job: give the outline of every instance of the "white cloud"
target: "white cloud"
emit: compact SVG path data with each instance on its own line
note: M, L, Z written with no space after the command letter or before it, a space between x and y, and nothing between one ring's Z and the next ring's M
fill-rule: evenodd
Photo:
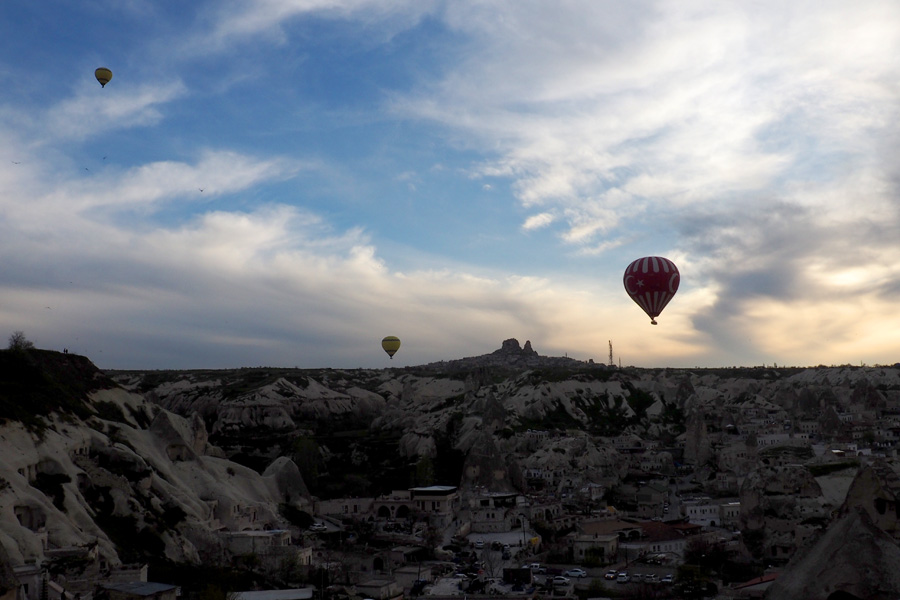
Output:
M166 104L193 99L183 82L85 88L41 113L4 106L0 172L0 250L5 258L1 321L32 336L70 345L93 335L92 357L105 366L207 366L266 364L345 365L361 359L358 347L389 332L407 340L401 352L411 363L491 352L504 337L532 338L542 353L574 352L614 338L627 363L714 364L759 355L780 362L833 362L836 348L870 361L865 349L890 354L894 317L869 321L869 314L887 314L900 289L898 269L897 146L900 5L879 0L732 3L588 0L557 5L537 0L440 2L356 0L242 0L216 4L180 48L155 56L161 62L217 60L209 51L232 52L225 68L240 75L208 76L210 98L247 73L231 60L252 44L253 61L272 43L294 42L304 16L342 20L340 32L367 50L432 16L441 65L422 62L386 82L377 79L390 103L359 109L352 126L391 118L418 119L441 126L416 130L416 135L446 135L448 144L474 158L471 177L503 177L529 215L520 227L525 233L554 225L576 261L653 244L682 266L683 287L655 329L597 260L597 275L566 283L493 270L491 264L465 265L429 255L430 267L398 274L379 250L380 239L345 216L336 230L325 213L285 205L281 191L266 186L322 166L246 149L250 135L234 142L243 151L199 150L189 134L173 133L172 146L158 151L197 157L110 165L84 173L77 157L98 136L117 129L165 125ZM426 190L438 171L447 182L459 164L434 139L430 145L432 169L417 164L390 182ZM280 90L312 111L320 96ZM112 350L132 363L106 362ZM404 121L397 135L421 125ZM109 322L125 335L116 341Z
M39 286L24 279L7 287L9 301L5 305L18 327L42 345L66 347L86 354L105 367L223 366L218 351L226 351L231 364L352 365L342 353L360 357L359 345L372 343L372 364L378 360L377 340L388 331L407 340L404 359L414 363L488 352L509 336L530 336L543 342L542 352L552 352L571 332L586 333L575 317L596 312L591 296L538 279L442 271L390 272L360 230L334 235L317 216L288 207L276 206L248 213L210 212L179 228L140 229L79 226L80 239L70 233L33 244L19 236L6 237L6 244L19 247L40 264L46 257L58 256L58 275L43 274ZM66 274L72 264L78 264L77 280L69 283ZM28 271L31 266L15 260L10 269ZM111 335L107 323L128 324ZM217 351L195 351L215 345ZM96 245L88 237L103 236Z
M549 226L556 218L550 213L545 212L528 217L522 226L523 230L533 230L543 228Z
M425 15L435 10L436 2L413 0L396 0L388 3L378 0L234 0L217 5L217 13L211 17L214 23L213 33L205 40L204 45L216 49L224 49L229 43L263 37L282 44L288 40L283 28L291 21L305 15L337 19L351 19L364 25L378 25L377 31L388 39L395 33L413 26Z
M102 89L94 85L82 87L74 97L63 101L49 109L45 117L33 125L43 129L42 137L55 143L61 138L75 138L80 139L108 134L110 130L154 125L163 118L159 106L184 95L187 89L180 81L170 82L156 82L135 88L119 84Z
M262 183L291 177L303 168L315 168L314 165L282 159L261 160L226 151L204 151L195 164L171 161L150 163L122 171L112 167L94 172L77 172L51 186L43 182L49 166L33 165L29 171L31 179L19 192L32 194L33 201L25 204L14 202L15 196L10 196L8 206L10 222L20 227L44 230L53 228L74 229L89 222L104 223L114 222L121 211L135 211L143 215L152 214L168 203L187 200L197 203L211 202L224 195L236 193Z
M892 84L900 71L897 30L900 8L875 0L852 6L838 2L714 4L700 2L580 3L563 10L542 3L520 2L512 12L507 5L460 2L447 6L445 22L471 38L471 56L455 66L431 91L397 102L396 107L448 124L499 150L497 160L480 167L482 173L513 177L523 206L563 205L570 220L569 242L585 244L605 230L592 216L596 204L583 201L607 187L646 198L648 212L657 204L743 201L747 193L766 193L817 176L807 169L827 169L839 161L868 161L873 149L865 140L884 135L897 115L898 91ZM604 218L614 228L616 219Z

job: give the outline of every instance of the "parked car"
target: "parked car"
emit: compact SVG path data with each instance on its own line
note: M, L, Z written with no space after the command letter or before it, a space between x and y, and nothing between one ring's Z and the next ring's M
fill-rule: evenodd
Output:
M618 573L616 569L610 569L605 573L604 578L607 580L615 580Z
M315 532L321 532L326 531L327 528L323 523L319 522L314 522L311 526L310 524L309 530Z
M630 580L628 573L623 571L623 572L618 573L616 577L616 582L621 584L626 583L628 583Z
M645 574L644 580L646 583L655 584L660 583L660 581L659 576L655 573L651 573L646 575Z
M631 576L631 581L635 583L639 583L639 582L643 581L643 575L640 573L636 573Z
M574 568L568 570L564 572L564 575L568 577L582 578L588 576L585 570L578 568Z
M670 585L674 583L674 578L672 574L667 574L661 578L661 583L666 584L670 584Z
M482 539L477 539L475 543L475 548L478 549L483 549L484 547L484 540Z
M561 575L557 575L552 578L552 582L554 586L567 585L570 583L570 579L566 577Z
M534 573L538 574L545 573L546 569L539 563L532 563L524 568L529 568Z

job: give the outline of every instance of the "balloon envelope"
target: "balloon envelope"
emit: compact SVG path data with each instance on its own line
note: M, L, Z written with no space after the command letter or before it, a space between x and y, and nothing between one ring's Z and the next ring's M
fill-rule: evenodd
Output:
M112 78L112 73L110 69L103 67L95 69L95 76L98 81L103 88Z
M398 337L392 336L385 336L382 341L382 347L392 360L393 356L399 348L401 343Z
M627 293L651 318L651 324L657 324L655 318L659 315L675 294L679 286L680 280L680 274L673 261L662 257L653 256L640 258L634 261L626 268L623 281Z

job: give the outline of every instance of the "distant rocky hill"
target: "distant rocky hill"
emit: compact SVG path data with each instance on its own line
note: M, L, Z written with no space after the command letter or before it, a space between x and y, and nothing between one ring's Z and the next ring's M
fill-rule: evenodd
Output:
M95 545L111 562L137 560L151 552L179 561L212 560L222 549L216 530L285 526L284 505L309 511L313 498L372 496L416 485L442 484L459 486L465 493L512 490L556 496L594 484L611 490L635 474L669 478L678 463L693 468L698 493L722 494L731 484L748 507L740 520L761 553L786 552L822 533L842 503L849 483L834 485L820 477L812 451L787 444L778 436L810 423L830 436L853 438L851 414L861 423L900 412L900 367L694 369L622 369L560 357L545 357L512 338L491 354L400 369L300 369L256 368L221 370L100 372L84 357L36 351L24 354L0 353L0 542L14 562L40 557L47 549ZM634 448L645 450L656 462L639 465Z
M526 341L524 347L514 337L503 341L500 348L491 353L479 356L425 364L415 369L448 373L484 368L507 369L560 368L582 368L588 367L608 368L591 360L586 362L566 357L552 357L539 355L532 347L530 340Z
M296 454L297 437L314 441L321 461L315 481L307 481L314 494L326 496L347 494L340 480L354 473L373 495L413 483L414 465L423 459L432 462L439 483L471 486L461 465L475 456L520 468L560 468L558 457L517 435L527 430L578 431L607 438L627 434L649 438L676 451L680 460L701 465L714 459L714 447L729 443L753 417L823 420L823 427L829 427L829 415L862 401L868 406L900 405L900 369L892 367L697 369L622 369L561 357L541 357L527 341L524 347L511 338L490 354L401 369L247 369L211 371L108 372L114 382L187 419L196 413L204 421L211 440L231 458L258 470L279 456ZM624 475L624 463L611 453L611 448L591 439L575 461L590 479L607 481ZM517 476L498 474L490 484L500 489L515 488ZM480 472L476 485L484 485L483 473L493 468L465 468L466 473ZM479 447L493 441L491 453ZM301 471L309 475L311 466L300 464ZM351 439L340 432L356 432Z

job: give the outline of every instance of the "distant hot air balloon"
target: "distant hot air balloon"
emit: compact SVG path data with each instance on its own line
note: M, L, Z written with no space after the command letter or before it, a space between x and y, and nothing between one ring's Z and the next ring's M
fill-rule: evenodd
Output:
M111 70L104 67L100 67L95 70L95 76L98 81L103 88L111 80L113 75Z
M679 287L680 279L680 274L675 264L667 258L652 256L637 259L630 264L625 271L623 280L626 291L631 298L650 316L652 324L657 325L656 318L673 297Z
M401 344L400 340L395 336L385 336L382 341L382 347L392 360L393 356L399 348Z

